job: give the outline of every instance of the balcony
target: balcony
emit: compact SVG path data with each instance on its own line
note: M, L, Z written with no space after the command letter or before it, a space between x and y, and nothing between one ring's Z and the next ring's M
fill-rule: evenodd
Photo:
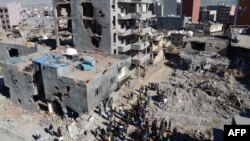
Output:
M127 44L124 43L120 44L118 46L118 52L122 52L120 53L125 52L126 52L130 50L131 48L131 44Z
M137 65L141 65L148 61L149 59L150 61L150 54L144 54L140 52L140 53L136 55L133 57L132 56L131 62L132 64ZM139 54L139 58L138 56Z
M152 11L147 11L149 12L145 12L140 14L140 18L138 19L143 20L144 20L152 18L155 18L156 16L157 15L153 15Z
M133 44L132 43L131 48L134 50L143 50L151 45L150 44L149 42L138 42Z
M128 14L123 13L119 13L118 15L118 19L126 20L131 19L136 19L140 18L140 14L138 13L126 13Z
M127 36L133 34L138 34L139 33L139 29L137 28L132 28L128 29L124 28L121 28L117 30L118 32L118 36Z
M145 35L149 33L150 31L151 33L152 28L150 27L143 27L140 31L140 35Z
M160 34L156 35L153 36L153 41L159 41L164 38L164 35Z
M144 12L139 11L130 13L124 13L120 11L122 10L118 10L118 19L123 20L133 19L144 20L152 18L155 18L156 16L157 15L153 15L152 11Z

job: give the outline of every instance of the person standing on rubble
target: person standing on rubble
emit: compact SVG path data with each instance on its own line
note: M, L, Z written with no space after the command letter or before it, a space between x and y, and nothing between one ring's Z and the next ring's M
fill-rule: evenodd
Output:
M48 133L49 132L51 136L53 136L54 128L52 124L50 124L48 129Z
M59 141L63 141L64 137L63 139L62 131L62 127L60 125L57 129L58 139Z
M170 131L171 127L172 121L170 118L169 122L168 131Z

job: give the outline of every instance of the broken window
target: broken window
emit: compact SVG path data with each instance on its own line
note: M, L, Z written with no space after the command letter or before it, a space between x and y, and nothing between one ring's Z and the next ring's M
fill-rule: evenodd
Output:
M104 17L106 15L101 11L103 10L99 10L98 14L99 14L100 17Z
M205 51L205 43L191 42L191 48L198 51Z
M21 105L21 101L22 100L18 99L19 104Z
M94 8L92 4L93 3L84 3L82 4L83 12L83 16L89 17L93 17L94 15Z
M91 40L93 45L96 47L100 47L100 43L101 39L100 37L93 36Z
M9 56L12 57L18 57L19 56L18 49L13 49L13 48L9 50Z
M113 38L113 42L116 43L116 33L114 33Z
M96 89L95 94L95 96L97 96L102 93L102 87L100 85L100 87Z
M113 22L112 20L113 26L116 26L116 16L113 16Z
M112 7L111 5L112 9L115 9L116 1L117 0L113 0L112 3Z
M58 17L62 17L60 16L66 17L70 17L71 13L71 11L70 4L65 4L61 5L58 5L58 10L57 8L58 12L57 10Z
M66 86L64 96L68 98L69 98L70 86Z

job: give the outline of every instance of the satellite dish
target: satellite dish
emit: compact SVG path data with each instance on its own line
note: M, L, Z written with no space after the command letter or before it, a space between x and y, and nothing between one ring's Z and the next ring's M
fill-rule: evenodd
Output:
M73 48L67 48L65 52L66 55L73 56L78 54L77 50Z

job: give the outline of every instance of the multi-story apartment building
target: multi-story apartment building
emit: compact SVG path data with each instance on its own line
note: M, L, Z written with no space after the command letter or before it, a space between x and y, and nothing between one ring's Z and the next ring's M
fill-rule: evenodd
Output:
M6 7L0 7L0 21L2 24L3 31L4 30L10 30L11 28L9 18L8 8Z
M231 24L233 23L233 19L235 12L235 6L223 5L208 5L207 8L207 10L213 10L217 11L217 22L225 24Z
M72 39L74 47L79 50L83 51L88 50L92 50L110 53L111 54L124 54L132 56L132 64L135 66L139 66L143 64L149 60L152 47L150 43L150 35L152 35L152 28L149 26L156 16L154 12L155 11L154 6L156 2L160 2L160 0L107 0L103 1L97 0L54 0L55 14L57 27L56 31L57 37L57 44L59 46L60 40L67 39Z
M217 20L217 11L215 10L207 10L207 8L206 7L202 7L200 8L199 21L203 22L212 21L213 21L213 22Z

